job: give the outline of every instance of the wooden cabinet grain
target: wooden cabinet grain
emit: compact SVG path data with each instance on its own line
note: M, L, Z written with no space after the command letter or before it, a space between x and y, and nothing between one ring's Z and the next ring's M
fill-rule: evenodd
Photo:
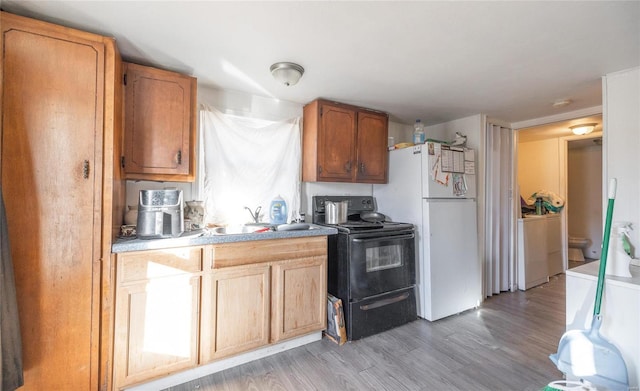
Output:
M117 254L117 272L114 361L114 382L118 388L173 373L180 370L195 367L198 363L198 347L200 299L202 268L202 247L186 247L173 249Z
M114 383L118 389L256 349L273 343L323 330L326 326L327 236L318 236L226 243L201 246L119 253L116 257L117 273L114 352Z
M387 146L388 140L388 118L386 114L358 111L358 122L356 158L357 163L356 178L355 182L364 183L387 183L388 168L387 164L388 156Z
M210 361L260 347L269 344L270 268L267 263L219 269L205 275L203 290L201 363L206 363Z
M303 123L303 181L340 182L375 183L386 183L388 173L387 160L388 114L339 103L318 99L304 106Z
M126 179L136 179L166 181L193 181L195 177L195 132L196 78L173 72L125 62L124 66L125 94L125 105L124 170Z
M288 260L275 263L272 269L272 297L271 338L272 342L307 334L313 331L325 329L327 318L326 314L327 298L327 267L326 258L322 256Z
M2 104L1 155L2 189L6 207L11 251L14 268L22 338L25 390L80 390L108 388L110 344L101 342L109 339L100 331L109 321L109 313L100 313L109 300L107 276L102 280L102 273L109 269L112 215L113 158L102 158L113 150L115 119L118 94L114 74L120 70L120 59L113 39L2 12L1 23L0 51L3 55L0 70Z
M223 244L211 246L206 250L210 255L211 272L205 275L203 290L202 363L250 350L260 346L326 329L327 265L327 236L316 237L266 240Z

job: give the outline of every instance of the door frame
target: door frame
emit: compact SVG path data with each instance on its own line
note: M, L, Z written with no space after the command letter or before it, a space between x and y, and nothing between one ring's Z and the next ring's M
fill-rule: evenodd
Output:
M552 124L553 123L573 120L596 115L603 115L603 106L592 107L545 117L512 123L514 152L512 156L513 178L512 176L514 190L519 190L518 179L518 151L519 131L525 129ZM560 192L559 196L566 200L567 196L568 183L567 174L568 164L567 155L568 141L587 138L584 136L575 136L569 136L559 137L560 143L559 157L560 183ZM568 263L568 249L566 244L568 243L568 223L567 218L568 206L566 206L565 212L561 214L562 237L563 247L563 268L567 271ZM512 229L512 234L514 239L513 246L517 255L517 220L520 216L519 209L520 197L513 196L513 207L517 212L513 214ZM602 137L602 131L592 133L588 138ZM514 269L517 273L517 259L511 259L514 265Z

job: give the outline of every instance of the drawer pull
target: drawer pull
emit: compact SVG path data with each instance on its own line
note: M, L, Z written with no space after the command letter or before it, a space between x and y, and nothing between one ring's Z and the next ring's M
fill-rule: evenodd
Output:
M395 297L377 301L371 304L361 305L360 308L361 310L365 311L374 309L405 300L409 297L409 294L410 293L406 292L401 295Z

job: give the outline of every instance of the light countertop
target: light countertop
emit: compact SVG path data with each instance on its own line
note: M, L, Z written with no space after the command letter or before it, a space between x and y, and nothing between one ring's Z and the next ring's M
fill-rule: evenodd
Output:
M154 239L147 240L134 237L130 238L120 238L116 240L112 246L112 253L118 253L169 248L175 247L196 246L213 244L276 239L321 236L337 234L337 230L335 228L310 224L310 228L306 230L278 231L273 231L257 233L225 234L213 234L209 233L202 235L188 235L176 238Z
M606 275L606 283L608 284L622 286L640 290L640 267L631 265L630 270L632 277L622 277ZM600 261L593 261L595 262L590 262L575 268L566 270L566 275L569 276L577 277L596 281L598 276Z

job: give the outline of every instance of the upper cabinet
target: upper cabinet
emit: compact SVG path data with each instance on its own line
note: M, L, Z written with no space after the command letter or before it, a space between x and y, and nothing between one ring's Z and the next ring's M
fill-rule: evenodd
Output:
M177 73L125 62L123 71L125 88L125 128L123 166L126 179L133 179L189 182L195 179L196 95L197 84L195 78Z
M374 183L387 183L387 162L388 114L339 103L318 99L304 106L303 128L303 181Z

